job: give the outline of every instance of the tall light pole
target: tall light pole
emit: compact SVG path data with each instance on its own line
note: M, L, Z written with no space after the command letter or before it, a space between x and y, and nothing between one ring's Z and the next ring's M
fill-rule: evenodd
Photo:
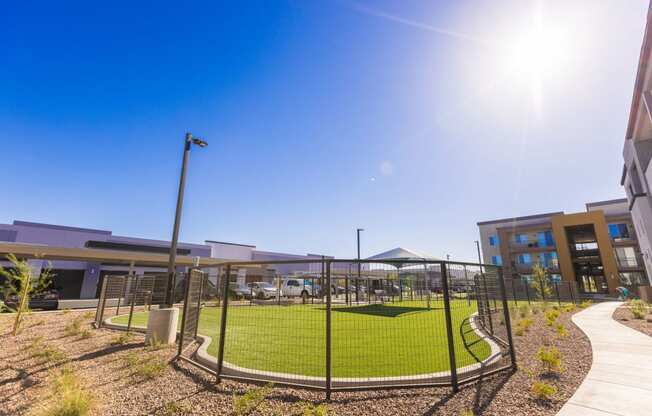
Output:
M178 194L174 224L172 238L169 257L168 272L168 284L165 303L169 307L173 307L174 301L174 294L176 281L175 277L176 273L175 268L178 240L185 185L187 166L190 149L193 144L201 148L206 147L209 143L199 138L193 137L191 133L186 133L184 143L184 150L180 177Z

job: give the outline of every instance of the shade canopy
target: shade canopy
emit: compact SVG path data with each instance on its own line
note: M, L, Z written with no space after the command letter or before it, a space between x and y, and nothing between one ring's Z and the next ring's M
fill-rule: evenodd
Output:
M385 262L388 262L399 268L408 263L424 261L442 261L440 259L428 254L406 249L398 246L397 248L386 251L367 258L366 260L381 260Z

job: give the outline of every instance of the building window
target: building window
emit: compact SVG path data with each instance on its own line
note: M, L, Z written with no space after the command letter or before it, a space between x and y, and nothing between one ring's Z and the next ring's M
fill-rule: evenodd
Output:
M628 230L627 224L622 223L618 224L608 224L609 233L612 239L616 240L625 239L629 239L630 237L629 228Z
M490 246L497 246L501 243L499 243L499 239L497 235L492 235L490 236L489 237L489 242Z
M500 255L495 255L493 256L492 257L492 264L499 266L502 266L502 259Z
M620 283L624 286L632 286L647 285L647 280L644 275L640 272L623 272L619 273L620 277Z
M525 253L523 254L519 254L518 257L518 262L519 264L530 265L532 262L532 258L530 254L529 253Z
M515 237L515 242L518 244L527 244L529 240L528 235L526 234L516 234Z
M539 253L538 258L539 263L543 266L547 268L558 268L558 262L557 253L553 251L554 252L549 252Z
M632 247L617 247L614 249L617 262L619 267L638 267L638 262L636 254L636 250Z
M551 247L555 245L555 243L553 237L552 231L548 230L548 231L537 232L538 241L538 245L541 247Z

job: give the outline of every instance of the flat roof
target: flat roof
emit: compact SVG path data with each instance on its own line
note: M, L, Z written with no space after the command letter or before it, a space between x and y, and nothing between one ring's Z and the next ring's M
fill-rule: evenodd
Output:
M34 227L51 229L69 231L84 232L102 234L106 235L110 235L113 233L111 231L96 229L76 227L56 225L52 224L32 222L26 221L14 220L13 223L14 226L19 226Z
M256 247L255 245L251 245L235 243L225 242L221 241L209 240L205 240L206 243L211 243L228 245L246 247L253 248L257 248Z
M587 208L592 207L608 205L611 205L621 203L626 203L628 202L627 198L618 198L620 199L615 199L602 201L590 202L585 204Z
M478 226L493 224L522 221L529 220L540 219L554 216L558 215L562 215L564 214L563 210L558 212L555 212L523 216L507 218L480 222L477 223Z

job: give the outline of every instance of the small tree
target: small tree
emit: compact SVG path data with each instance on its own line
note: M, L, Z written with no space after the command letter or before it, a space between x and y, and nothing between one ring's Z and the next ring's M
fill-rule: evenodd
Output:
M532 269L532 273L533 279L530 285L535 291L540 299L546 299L550 298L552 293L552 289L549 282L546 269L538 262L533 265Z
M42 271L39 277L35 279L32 272L32 269L26 260L19 260L12 254L8 254L7 258L12 265L12 269L6 270L0 266L0 276L4 276L6 280L4 287L0 288L6 300L8 296L17 295L18 301L16 308L9 308L6 304L5 307L16 313L12 334L14 337L16 335L20 326L23 315L29 311L29 300L32 295L41 293L49 288L52 282L53 276L50 265Z

